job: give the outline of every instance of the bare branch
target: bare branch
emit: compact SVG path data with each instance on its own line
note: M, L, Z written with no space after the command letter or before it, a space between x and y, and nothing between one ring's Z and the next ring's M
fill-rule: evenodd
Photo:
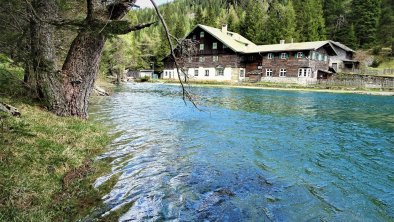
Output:
M178 79L181 85L182 89L183 101L184 99L185 105L186 103L186 99L190 101L193 105L193 106L199 110L200 110L197 106L193 99L191 94L187 91L181 77L181 70L183 74L184 73L181 69L177 61L177 59L174 51L174 47L171 39L171 35L169 31L168 27L162 15L159 10L157 5L154 0L150 0L150 1L154 7L157 14L165 30L168 43L169 43L170 49L170 53L171 58L174 62L177 70ZM185 83L187 83L187 75L185 75Z

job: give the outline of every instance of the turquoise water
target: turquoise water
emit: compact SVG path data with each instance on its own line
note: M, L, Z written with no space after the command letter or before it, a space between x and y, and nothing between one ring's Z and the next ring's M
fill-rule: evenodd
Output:
M394 221L394 97L290 91L196 87L191 88L201 112L189 105L185 106L179 94L179 87L159 84L131 84L123 87L113 96L105 99L92 107L91 114L98 121L111 125L116 138L102 158L112 158L113 172L97 180L96 187L116 174L120 177L110 193L103 198L107 206L106 213L124 207L126 211L119 220L124 221Z

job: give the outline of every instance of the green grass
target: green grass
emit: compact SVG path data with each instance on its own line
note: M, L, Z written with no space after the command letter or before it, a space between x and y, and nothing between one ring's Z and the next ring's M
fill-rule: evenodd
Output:
M47 111L36 102L30 99L25 87L22 82L23 70L8 63L0 65L0 101L10 104L18 108L22 115L20 118L11 116L6 113L0 111L0 221L75 221L80 218L84 218L101 205L101 197L113 186L113 179L96 191L92 186L94 180L110 170L110 165L108 161L94 161L95 157L102 152L111 139L107 133L108 128L100 124L75 118L69 118L59 117Z

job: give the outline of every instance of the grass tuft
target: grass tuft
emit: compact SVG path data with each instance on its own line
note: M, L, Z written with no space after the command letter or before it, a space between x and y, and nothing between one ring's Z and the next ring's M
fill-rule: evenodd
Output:
M104 160L95 161L95 157L104 151L104 147L110 142L111 138L107 133L108 128L97 123L69 117L59 117L47 111L29 98L26 89L21 80L23 76L23 70L8 64L0 64L0 101L9 104L18 108L22 115L19 119L0 111L0 221L74 221L84 217L100 204L102 196L108 191L102 188L95 190L92 185L95 179L110 170L110 163Z

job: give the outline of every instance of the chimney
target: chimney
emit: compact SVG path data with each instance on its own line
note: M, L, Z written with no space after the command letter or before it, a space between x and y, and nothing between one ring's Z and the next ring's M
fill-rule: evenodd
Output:
M222 27L222 31L223 33L227 33L228 30L227 25L228 24L223 24Z
M285 40L280 40L280 44L282 45L285 44Z

